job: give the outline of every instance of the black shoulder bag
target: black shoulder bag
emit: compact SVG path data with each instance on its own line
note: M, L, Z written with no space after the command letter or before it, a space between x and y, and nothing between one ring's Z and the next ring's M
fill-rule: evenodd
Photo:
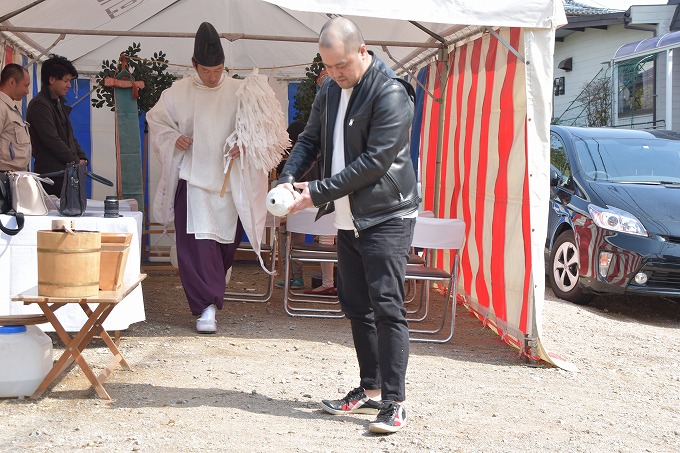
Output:
M17 228L7 228L0 221L0 231L8 235L13 236L20 232L24 225L24 215L21 213L15 213L12 209L12 198L10 190L10 181L7 173L0 173L0 214L4 214L11 215L16 217Z
M66 169L59 172L40 175L44 177L64 176L63 184L60 198L59 211L62 216L81 216L85 212L87 203L87 198L85 182L87 175L94 180L108 186L113 186L113 182L94 173L87 170L86 163L78 163L72 162L67 164Z
M10 189L10 185L9 174L0 172L0 214L4 214L8 212L12 209L12 199Z

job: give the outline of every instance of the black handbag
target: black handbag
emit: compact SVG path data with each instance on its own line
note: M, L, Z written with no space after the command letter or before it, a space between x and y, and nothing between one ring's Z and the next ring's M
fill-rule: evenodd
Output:
M63 174L64 178L60 196L59 211L62 216L81 216L85 212L87 204L86 181L86 176L90 177L94 180L108 186L113 186L113 182L94 173L87 170L86 163L78 163L72 162L67 164L65 170L41 175L43 177L52 177L59 176Z
M16 218L17 228L9 228L3 225L0 220L0 231L10 236L14 236L20 232L24 226L24 217L23 213L16 213L12 211L5 214L13 216Z
M60 196L60 200L59 211L62 216L80 216L85 212L87 203L87 198L85 182L85 164L68 163L65 171L63 184Z
M6 173L0 173L0 215L9 212L12 208L12 198L10 188L10 184L9 175Z
M20 232L24 225L24 215L21 213L15 213L12 209L12 198L10 188L10 183L9 176L5 173L0 173L0 214L5 214L15 216L16 218L17 228L9 228L4 226L0 220L0 231L8 235L13 236Z

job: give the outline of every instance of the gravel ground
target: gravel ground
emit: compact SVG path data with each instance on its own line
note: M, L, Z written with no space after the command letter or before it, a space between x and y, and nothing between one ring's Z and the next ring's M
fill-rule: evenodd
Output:
M372 435L366 430L372 415L330 416L318 410L319 399L341 397L358 382L358 372L347 321L292 318L284 314L279 290L268 304L229 303L218 315L218 335L197 335L176 274L153 271L143 284L148 320L124 331L120 347L133 371L117 370L104 385L114 400L108 403L97 398L80 369L75 367L40 400L0 399L0 451L137 451L330 452L573 451L680 452L680 304L671 300L601 297L585 308L558 300L547 290L543 318L543 336L551 349L581 369L577 374L525 360L463 308L458 306L454 339L448 344L412 344L407 380L408 425L395 435ZM234 286L249 287L263 283L254 266L240 263L231 279ZM96 370L107 364L110 356L102 341L97 339L84 356ZM63 351L55 340L55 358Z

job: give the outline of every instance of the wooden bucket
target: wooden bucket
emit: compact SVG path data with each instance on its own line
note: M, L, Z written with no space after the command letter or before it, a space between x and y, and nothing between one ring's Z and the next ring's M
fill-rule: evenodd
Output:
M123 287L123 279L125 271L129 249L132 238L132 233L101 232L101 253L99 283L99 289L103 291L120 291Z
M75 231L73 233L42 230L37 232L38 280L38 294L42 296L61 297L87 297L98 296L99 288L101 232Z

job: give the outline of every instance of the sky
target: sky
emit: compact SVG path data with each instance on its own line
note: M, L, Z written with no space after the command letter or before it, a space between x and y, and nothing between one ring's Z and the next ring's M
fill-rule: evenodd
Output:
M576 0L580 3L609 8L621 10L626 10L632 5L662 5L667 4L667 0L632 0L634 1L626 0Z

